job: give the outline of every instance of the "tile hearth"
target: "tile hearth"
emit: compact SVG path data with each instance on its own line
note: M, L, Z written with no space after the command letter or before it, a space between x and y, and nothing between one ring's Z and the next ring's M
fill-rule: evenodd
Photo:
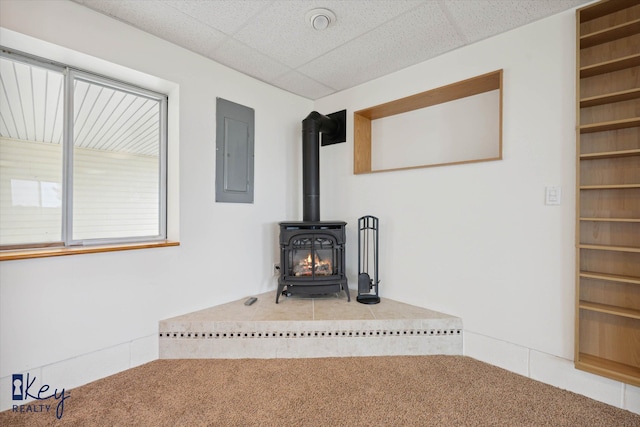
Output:
M344 293L310 297L299 296L281 297L279 304L275 304L275 291L257 295L258 300L251 306L244 305L246 298L236 301L161 321L159 328L159 351L161 359L194 358L292 358L439 354L462 355L462 320L456 317L384 298L376 305L361 304L355 301L356 294L352 291L352 300L348 303Z

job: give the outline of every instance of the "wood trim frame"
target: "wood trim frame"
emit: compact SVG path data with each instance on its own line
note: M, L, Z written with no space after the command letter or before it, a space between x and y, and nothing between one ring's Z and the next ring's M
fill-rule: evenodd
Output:
M61 256L119 251L140 249L157 248L162 247L179 246L180 242L170 241L161 241L157 242L144 242L127 244L86 246L70 247L54 247L31 249L12 250L0 251L0 261L5 261L27 259Z
M385 171L410 169L484 161L502 160L502 107L503 69L420 93L354 112L354 174L360 174ZM481 159L447 163L441 163L381 170L372 170L371 161L371 121L378 119L404 113L488 92L500 89L499 122L499 156L494 158Z

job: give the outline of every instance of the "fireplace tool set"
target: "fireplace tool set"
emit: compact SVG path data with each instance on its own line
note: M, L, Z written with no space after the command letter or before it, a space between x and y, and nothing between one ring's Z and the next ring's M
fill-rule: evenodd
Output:
M376 304L380 302L378 291L379 280L378 275L378 218L369 215L359 218L358 223L358 292L357 301L364 304Z

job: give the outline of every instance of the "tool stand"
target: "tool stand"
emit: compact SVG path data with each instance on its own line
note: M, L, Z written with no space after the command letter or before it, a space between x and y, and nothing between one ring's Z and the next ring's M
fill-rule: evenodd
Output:
M364 304L376 304L380 302L380 298L378 292L379 283L378 272L378 218L369 215L359 218L358 223L358 292L357 301Z

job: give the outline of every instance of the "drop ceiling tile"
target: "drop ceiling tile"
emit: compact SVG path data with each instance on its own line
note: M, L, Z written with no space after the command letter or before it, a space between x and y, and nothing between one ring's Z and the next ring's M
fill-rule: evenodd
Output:
M232 34L248 22L256 14L269 5L269 3L262 0L219 0L213 1L199 0L195 1L191 0L168 0L164 3L187 15L192 17L209 26L227 34Z
M289 71L290 68L243 44L233 39L229 38L211 55L216 61L229 67L256 78L265 81L269 81Z
M175 9L165 5L163 1L153 0L122 0L116 1L84 0L77 1L95 10L109 15L149 33L195 52L205 55L216 47L226 39L225 34L206 25L197 20L182 13L177 13Z
M335 90L320 83L294 70L287 73L277 78L273 82L273 84L278 87L285 90L313 100L318 99L336 92Z
M421 4L425 0L365 1L338 1L334 0L324 1L313 0L311 1L275 1L233 36L238 40L260 51L282 63L294 67L298 66L315 58L382 24L386 21ZM323 31L316 31L307 24L305 16L308 11L317 7L326 8L334 12L336 16L336 23Z
M444 6L449 12L450 16L455 22L457 27L470 42L475 42L494 35L543 18L587 2L590 0L455 0L443 1Z
M314 99L402 69L468 43L474 42L591 1L585 0L309 0L72 0L88 7L248 74L295 93ZM337 22L324 31L315 31L306 23L305 16L308 11L320 7L328 8L337 14ZM296 68L298 72L288 72L286 68Z
M383 25L303 66L298 68L301 73L336 90L342 90L382 76L423 61L458 47L464 42L437 3L429 2Z

